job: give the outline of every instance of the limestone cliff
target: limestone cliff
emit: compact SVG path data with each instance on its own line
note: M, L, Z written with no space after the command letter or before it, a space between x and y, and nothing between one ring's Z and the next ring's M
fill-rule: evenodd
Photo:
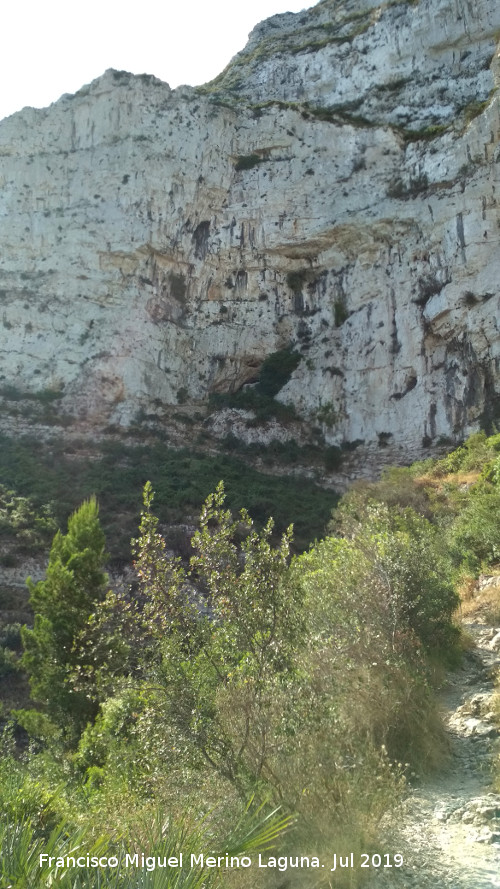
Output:
M205 410L210 393L234 392L257 379L263 360L272 353L292 346L302 358L277 398L293 404L306 425L320 425L329 444L390 445L391 454L415 457L444 438L455 439L499 416L499 362L500 212L496 194L500 169L499 62L500 7L496 0L427 0L379 3L374 0L325 0L305 13L277 15L254 28L246 48L214 82L202 88L171 88L155 78L110 70L93 83L44 110L25 109L0 123L0 296L2 306L0 384L4 398L56 399L59 410L96 427L130 424L140 411L167 423L169 406L181 403ZM227 413L211 420L213 432L228 432ZM244 436L248 414L233 427Z

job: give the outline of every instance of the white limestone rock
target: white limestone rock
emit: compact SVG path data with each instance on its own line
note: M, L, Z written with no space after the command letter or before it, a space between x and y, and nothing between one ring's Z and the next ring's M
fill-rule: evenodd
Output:
M25 109L0 123L0 294L2 302L0 392L58 393L60 408L96 427L131 424L141 408L151 412L178 403L205 405L211 392L231 392L256 379L265 356L291 345L303 358L278 398L294 405L307 426L319 422L330 445L363 440L368 448L389 447L391 454L413 459L444 438L455 440L499 415L499 218L500 121L498 101L500 8L494 0L424 0L380 5L373 0L324 0L308 12L275 16L253 30L247 47L214 83L203 89L171 88L155 78L110 70L87 87L43 110ZM448 125L447 131L430 133L426 127Z

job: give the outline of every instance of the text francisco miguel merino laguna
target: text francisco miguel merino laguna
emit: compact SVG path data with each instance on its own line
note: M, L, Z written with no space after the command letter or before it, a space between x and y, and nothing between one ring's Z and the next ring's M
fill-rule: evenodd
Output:
M39 866L59 869L80 868L108 868L117 869L133 867L153 871L157 868L179 869L184 867L215 868L248 868L254 865L260 868L273 868L284 871L290 868L329 868L332 872L338 868L351 868L355 866L354 852L344 856L334 853L328 866L320 863L318 857L297 856L277 857L259 854L257 859L253 861L249 856L207 855L203 853L186 855L180 852L178 856L148 856L142 853L128 854L121 856L96 856L88 855L56 857L45 854L39 854ZM360 867L370 867L397 868L403 866L403 856L399 854L389 855L375 855L361 854Z

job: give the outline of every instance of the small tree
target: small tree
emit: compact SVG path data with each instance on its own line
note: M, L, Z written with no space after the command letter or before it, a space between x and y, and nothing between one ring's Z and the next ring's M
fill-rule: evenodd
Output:
M245 794L258 780L270 780L270 750L278 743L276 721L277 703L295 674L294 656L304 643L304 620L301 589L289 581L290 527L276 547L271 543L272 520L258 533L245 509L236 521L225 507L223 482L206 500L192 544L195 552L186 573L176 560L169 559L157 527L157 519L151 514L152 492L150 484L146 484L140 534L135 547L137 572L143 601L143 615L148 624L149 638L156 641L156 663L150 659L156 687L164 690L169 721L196 762L206 762Z
M105 558L105 538L99 523L97 500L93 497L87 501L69 518L67 535L58 531L54 538L49 557L46 579L34 584L29 577L27 582L30 592L30 601L35 617L33 631L24 626L22 633L24 651L22 662L29 675L33 699L44 704L51 719L62 728L67 737L79 733L96 712L97 706L91 695L76 689L70 678L78 664L79 652L75 646L75 641L83 629L97 602L104 598L108 578L103 569Z

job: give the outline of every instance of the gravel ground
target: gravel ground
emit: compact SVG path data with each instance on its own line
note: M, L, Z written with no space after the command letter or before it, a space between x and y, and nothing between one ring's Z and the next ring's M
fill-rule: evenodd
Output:
M494 679L500 667L500 629L466 621L464 627L476 642L476 647L466 654L461 669L451 674L442 694L445 721L449 732L451 755L445 769L430 778L407 799L402 813L398 814L398 825L391 828L391 847L404 854L404 864L401 869L380 870L367 882L368 889L463 889L489 889L500 886L500 794L491 790L491 762L499 733L494 722L492 710Z

